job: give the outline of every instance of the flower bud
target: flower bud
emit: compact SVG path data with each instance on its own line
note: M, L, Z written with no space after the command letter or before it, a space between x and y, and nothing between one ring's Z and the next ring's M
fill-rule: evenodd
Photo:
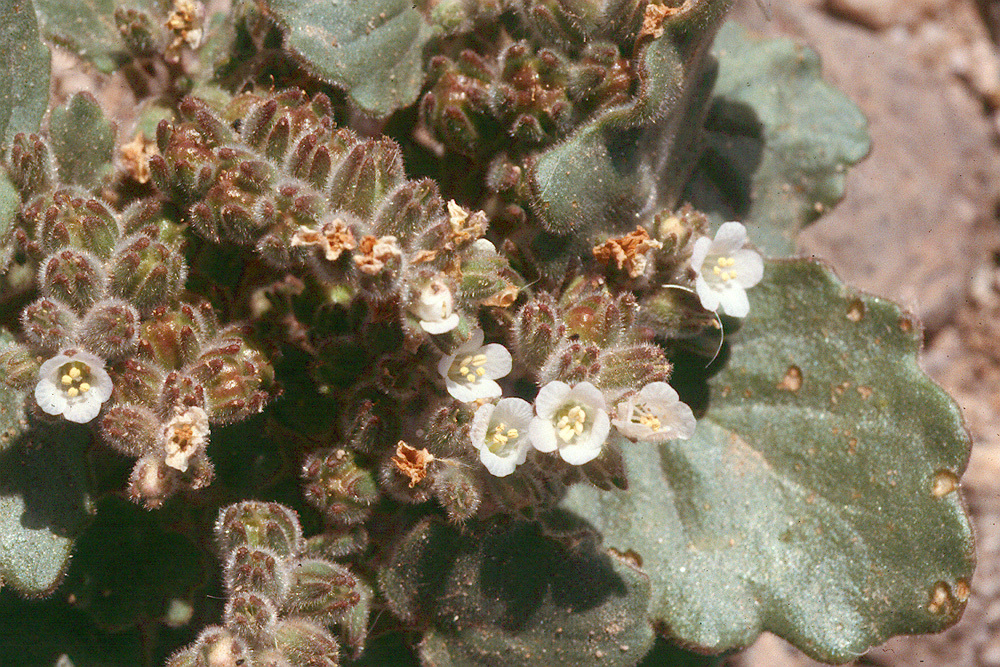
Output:
M106 299L95 304L87 313L83 320L79 335L81 343L87 348L96 352L104 359L112 360L131 354L136 348L139 338L139 312L127 302L116 299Z
M9 172L12 180L21 194L22 201L26 201L51 189L54 178L55 167L52 155L46 142L35 134L18 133L14 137L8 158Z
M362 524L347 528L339 529L328 529L322 533L307 539L303 552L307 556L332 560L362 553L367 547L370 541L369 535Z
M141 404L153 406L158 405L165 380L163 369L154 363L146 362L130 357L120 361L112 367L110 371L115 387L115 397L118 402Z
M156 447L157 435L160 429L160 420L147 408L140 405L125 403L117 403L105 411L99 421L99 432L104 443L127 456L138 457L146 453L152 453Z
M227 553L240 546L268 548L283 558L298 553L302 546L302 533L297 514L289 508L277 503L269 503L257 501L244 501L226 507L220 513L215 526L215 535L221 552Z
M177 245L164 243L144 233L140 233L123 240L116 249L111 261L111 292L130 302L144 315L161 305L168 305L177 298L186 278L187 268L183 255Z
M99 259L91 253L73 248L65 248L47 256L41 263L39 269L40 291L46 296L61 300L79 313L85 312L92 304L103 296L107 283L107 276L103 266Z
M223 615L225 626L247 642L251 644L266 644L269 637L270 629L277 620L277 609L274 603L269 598L247 591L236 591L226 604Z
M224 569L224 577L227 591L231 594L241 591L254 592L269 599L278 606L284 598L289 586L289 573L285 559L268 549L239 546L228 555Z
M444 465L435 471L432 486L433 492L438 501L445 509L451 522L456 523L462 523L475 515L480 505L481 499L481 491L471 470L459 465Z
M50 200L41 200L33 203L30 209L35 218L36 236L40 241L43 249L51 253L64 246L87 250L105 260L109 257L121 234L120 226L116 215L109 206L99 200L82 196L76 190L60 189L53 193Z
M26 390L36 384L39 365L35 357L27 346L12 341L6 344L0 344L0 383L10 388L21 390Z
M157 40L158 32L148 14L136 9L118 7L114 13L115 24L127 49L135 55L140 56L152 54L157 48Z
M129 479L129 496L135 502L142 502L147 509L155 509L161 507L165 500L180 490L182 481L180 473L164 464L161 456L154 454L149 454L136 461Z
M557 306L552 296L545 292L540 292L518 311L514 324L513 341L520 363L526 368L537 371L565 336L565 327L557 311Z
M77 317L67 305L57 299L43 297L31 303L22 310L20 318L22 329L30 342L45 352L55 352L67 346L74 337L79 326L79 321Z
M318 450L307 457L303 466L302 475L304 483L303 492L309 502L316 507L332 522L344 525L360 523L370 515L372 507L379 497L377 485L371 473L358 465L355 457L349 450L339 449Z
M204 388L211 416L213 423L229 423L238 421L258 412L262 409L268 397L267 391L273 382L273 368L264 356L235 331L231 331L230 335L221 337L207 350L202 353L197 362L189 371L191 376L199 381Z
M144 353L154 359L164 368L179 370L192 363L196 360L201 350L201 340L205 333L200 311L188 304L182 304L179 308L171 310L160 308L154 310L149 318L143 323L141 347Z
M345 612L360 601L360 596L356 589L358 582L346 567L321 559L302 559L293 562L290 567L290 584L283 606L294 614L311 617L329 623L342 618Z
M250 651L244 642L239 637L234 637L228 629L217 626L210 626L201 633L195 643L193 650L196 667L254 667Z
M387 138L379 138L357 144L344 156L331 175L327 193L331 201L335 203L337 208L353 213L363 219L371 219L378 205L387 194L403 183L405 176L400 149L395 142Z
M339 663L339 643L322 626L302 618L292 617L279 622L275 628L274 634L276 650L281 653L292 667L336 667Z

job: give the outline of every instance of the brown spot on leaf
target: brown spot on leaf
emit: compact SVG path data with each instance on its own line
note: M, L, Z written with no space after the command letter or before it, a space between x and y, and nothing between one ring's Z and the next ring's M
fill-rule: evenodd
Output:
M912 332L915 327L914 321L912 317L908 315L903 315L900 319L899 324L900 328L904 333L908 333Z
M955 596L959 603L965 603L968 599L971 593L969 583L964 579L957 579L953 589L954 596Z
M848 453L853 454L857 452L858 438L850 438L848 441Z
M930 613L935 614L950 615L954 607L954 601L950 586L945 582L939 580L932 588L929 594L929 600L927 608Z
M854 298L850 303L847 310L846 315L849 320L853 322L859 322L864 316L866 309L864 302L859 298Z
M803 380L803 376L800 368L794 365L790 365L782 379L777 385L777 389L785 391L797 392L801 388Z
M931 492L935 498L941 498L957 489L959 484L958 477L948 469L943 469L936 472L933 480Z
M872 395L873 391L870 387L864 386L858 386L856 389L861 398L866 400Z

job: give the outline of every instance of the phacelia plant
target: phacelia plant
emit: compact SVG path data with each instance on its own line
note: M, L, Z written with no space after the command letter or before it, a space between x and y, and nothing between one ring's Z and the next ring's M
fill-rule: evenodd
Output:
M921 327L896 305L850 290L817 261L787 258L796 232L840 199L845 170L869 150L863 119L851 103L821 81L815 54L785 40L761 40L724 21L731 0L440 0L239 0L223 11L195 0L104 5L43 0L0 0L0 53L9 65L0 98L0 578L24 600L5 594L0 664L198 667L330 667L338 665L573 665L706 664L772 630L820 661L843 662L896 634L938 631L957 621L969 593L975 552L958 488L970 445L956 406L917 365ZM49 106L50 44L68 49L100 72L119 72L137 103L132 116L109 119L89 92Z

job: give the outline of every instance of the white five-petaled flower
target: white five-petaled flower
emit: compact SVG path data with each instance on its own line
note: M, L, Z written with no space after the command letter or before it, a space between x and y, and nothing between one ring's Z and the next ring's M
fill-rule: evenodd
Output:
M163 447L167 455L164 462L168 466L184 473L188 468L190 458L207 445L209 433L208 415L201 407L192 406L177 412L173 418L163 427L162 436Z
M472 443L480 452L480 460L492 475L499 477L507 476L513 472L517 465L524 463L530 446L529 427L533 414L531 404L519 398L503 398L495 405L488 403L482 405L477 409L470 426L470 435Z
M659 442L676 439L689 439L694 432L696 421L691 408L679 400L677 392L666 382L654 382L644 386L638 393L631 396L617 405L615 418L611 421L621 434L631 439L649 442Z
M745 227L740 222L725 222L718 230L713 241L706 237L697 238L692 250L691 267L697 274L695 288L702 304L707 310L717 311L721 306L728 316L745 317L749 311L749 302L745 290L759 283L763 275L763 261L761 255L752 249L746 248L747 234Z
M416 301L410 305L410 310L417 318L422 329L428 333L435 334L445 333L455 328L459 322L459 315L454 312L454 298L451 290L445 282L439 278L435 277L428 282L421 290Z
M69 349L45 361L39 369L39 380L35 388L35 399L41 409L50 415L62 415L66 420L78 423L90 422L100 411L102 404L110 398L113 388L112 382L104 367L104 361L95 355L81 350Z
M483 346L484 335L481 329L475 329L468 340L452 355L442 358L438 366L438 371L445 379L447 391L458 401L470 402L480 399L489 399L501 396L502 390L495 380L506 376L512 370L512 357L509 351L502 345L495 343Z
M574 465L580 465L597 458L610 431L610 421L603 394L590 382L581 382L572 387L562 381L553 381L542 387L535 400L536 417L530 423L529 436L534 447L543 453L557 450L563 460Z

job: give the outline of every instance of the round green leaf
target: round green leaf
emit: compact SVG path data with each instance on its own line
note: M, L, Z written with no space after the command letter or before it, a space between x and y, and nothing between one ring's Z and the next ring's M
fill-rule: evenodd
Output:
M436 31L407 0L341 0L335 3L324 0L265 0L266 9L286 31L286 47L302 60L314 75L346 90L353 101L363 110L375 116L383 117L416 101L424 80L423 49Z
M592 543L577 544L572 549L545 535L536 523L499 524L478 533L459 534L454 528L425 519L404 538L391 562L380 571L380 586L394 612L411 620L422 620L433 625L420 645L421 663L426 667L458 667L538 665L565 666L635 666L652 645L654 635L646 616L649 600L649 583L639 570L625 559L596 549Z
M104 115L95 98L89 92L75 94L65 105L53 110L49 122L52 149L57 162L60 180L64 183L79 185L88 189L96 186L111 169L115 135L114 128Z
M895 634L939 631L956 621L964 606L975 561L971 528L957 488L966 464L970 443L956 404L918 367L919 326L893 303L852 292L820 265L803 260L768 263L764 281L750 292L751 314L727 344L725 367L696 391L680 386L685 399L704 411L693 439L656 445L641 443L624 449L630 490L607 493L577 485L565 505L596 525L609 547L637 552L653 585L652 615L655 622L684 644L715 653L749 644L763 630L773 631L821 661L847 661Z
M865 117L848 97L822 80L819 56L815 52L788 39L763 39L751 37L743 27L727 22L718 33L712 50L719 64L714 96L706 121L704 153L689 187L690 198L698 209L717 214L724 220L745 219L752 241L767 253L777 256L794 251L796 234L843 198L847 169L866 156L871 146Z
M48 49L40 42L37 20L31 0L0 0L0 15L3 19L0 23L0 60L5 64L0 69L0 145L8 143L11 137L18 132L37 132L48 104L50 69L50 55Z

